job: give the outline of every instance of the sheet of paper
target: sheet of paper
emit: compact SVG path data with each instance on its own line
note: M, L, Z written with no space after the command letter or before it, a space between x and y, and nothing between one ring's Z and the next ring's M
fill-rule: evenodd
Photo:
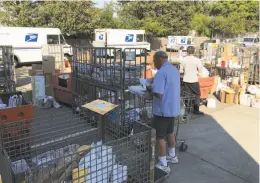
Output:
M144 93L146 91L142 86L138 85L139 86L129 86L129 90L132 92L137 93Z
M117 105L101 100L98 99L98 100L93 101L84 105L83 106L83 107L95 112L100 114L103 115L112 110L116 108L117 106Z

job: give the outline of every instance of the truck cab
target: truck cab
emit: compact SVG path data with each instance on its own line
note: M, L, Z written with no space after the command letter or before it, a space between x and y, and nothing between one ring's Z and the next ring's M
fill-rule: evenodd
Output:
M0 45L4 46L8 45L13 47L13 52L15 63L18 64L40 62L42 61L42 53L44 45L55 44L62 45L63 51L64 56L72 56L72 47L67 44L62 34L60 29L56 28L47 28L25 27L0 27L0 41L1 39Z
M118 49L116 52L120 51L120 49L124 50L126 48L136 48L136 54L140 54L140 50L144 49L148 51L150 51L150 43L147 42L145 32L144 30L138 30L118 29L96 29L95 32L95 39L93 42L93 47L100 47L113 48ZM114 56L115 54L116 53L111 53L110 54L109 49L106 54L109 56Z
M249 47L256 46L259 44L259 38L255 37L244 37L243 39L243 43L242 43L245 47Z

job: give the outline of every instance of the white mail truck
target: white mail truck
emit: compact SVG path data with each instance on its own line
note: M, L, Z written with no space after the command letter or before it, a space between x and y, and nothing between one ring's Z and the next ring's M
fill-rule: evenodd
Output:
M188 46L195 46L194 39L194 37L190 36L168 36L168 42L166 47L167 49L167 51L174 50L179 50L181 46L182 48L183 46L183 50L186 51Z
M52 44L59 44L63 45L63 52L65 56L72 56L72 50L71 46L67 44L59 28L44 28L22 27L0 27L0 46L8 45L13 47L14 60L17 65L20 64L38 62L42 61L42 51L43 45Z
M141 49L136 49L136 54L141 54L137 52L139 52L143 49L145 49L150 52L150 43L148 43L146 39L145 30L139 30L119 29L95 29L95 39L93 42L93 47L99 47L116 48L124 50L126 48L143 48ZM107 51L109 56L112 56L116 53L112 53L108 51ZM117 52L119 51L121 50L117 50Z

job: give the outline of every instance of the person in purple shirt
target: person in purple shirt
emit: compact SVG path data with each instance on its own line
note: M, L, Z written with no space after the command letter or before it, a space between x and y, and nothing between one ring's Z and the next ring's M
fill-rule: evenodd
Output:
M176 117L180 115L180 74L176 67L175 67L170 63L168 61L168 55L163 51L157 51L154 55L153 59L155 66L158 70L155 76L153 83L153 95L154 93L153 102L153 118L152 125L156 130L157 146L159 150L159 160L157 165L156 163L156 167L161 169L168 173L171 172L167 162L172 163L178 163L178 158L175 153L175 136L173 132L174 126L174 121ZM166 145L164 140L167 135L167 142L168 140L169 149L168 156L166 150Z

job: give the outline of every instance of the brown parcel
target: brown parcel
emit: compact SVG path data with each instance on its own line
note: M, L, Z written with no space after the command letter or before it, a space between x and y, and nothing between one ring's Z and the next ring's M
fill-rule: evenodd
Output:
M234 102L233 103L234 99L234 94L235 94L234 90L230 88L231 89L225 89L221 90L221 101L222 103L233 104Z
M232 84L231 87L234 91L235 92L234 97L234 104L239 104L239 97L240 89L241 89L240 85L236 85Z
M52 56L43 56L42 67L43 72L46 74L50 74L55 73L55 58Z

